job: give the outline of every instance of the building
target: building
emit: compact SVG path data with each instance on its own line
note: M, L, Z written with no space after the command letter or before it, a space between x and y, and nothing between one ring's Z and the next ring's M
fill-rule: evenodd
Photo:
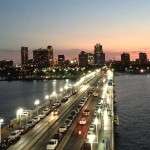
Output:
M0 68L2 69L6 69L14 67L13 66L13 61L11 60L3 60L1 61L0 62Z
M103 52L102 45L100 44L96 44L94 48L94 57L95 63L97 66L101 66L104 65L105 61L105 53Z
M65 56L63 55L58 55L58 65L63 66L65 62Z
M88 64L88 53L84 52L86 51L81 51L79 55L79 66L82 67L86 67Z
M121 64L124 65L129 65L130 63L130 54L128 53L122 53L121 56Z
M90 53L88 53L88 65L91 65L89 66L94 65L94 54Z
M28 47L21 47L21 65L23 65L27 64L28 60Z
M52 62L53 62L51 54L52 54L50 50L48 49L43 49L39 48L41 49L33 50L33 58L34 66L38 68L44 68L49 67L53 65Z
M51 46L47 46L48 54L49 55L48 58L49 56L50 66L53 66L54 62L54 60L53 47Z
M145 53L141 53L143 52L139 53L139 63L140 65L144 65L147 64L148 60L147 58L147 54Z

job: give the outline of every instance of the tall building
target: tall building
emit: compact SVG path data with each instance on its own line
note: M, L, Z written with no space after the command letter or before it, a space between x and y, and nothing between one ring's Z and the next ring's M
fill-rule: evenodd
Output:
M144 65L145 63L146 65L148 61L147 57L147 54L145 53L141 53L143 52L139 53L139 64Z
M54 60L53 47L51 46L47 46L48 54L49 55L48 58L49 56L50 66L53 66L54 62Z
M24 65L28 62L28 47L21 47L21 64Z
M86 51L81 51L79 55L79 66L82 67L86 67L88 64L88 53L84 52Z
M88 53L88 65L94 65L94 54L90 53Z
M125 65L129 65L130 63L130 54L128 53L122 53L121 56L121 64Z
M52 66L51 65L50 57L50 53L48 49L43 49L39 48L41 49L33 50L33 56L34 66L38 68L44 68Z
M63 55L58 55L58 65L63 66L65 62L65 56Z
M98 66L104 65L105 61L105 53L103 52L102 45L100 44L96 44L94 48L94 56L95 64Z

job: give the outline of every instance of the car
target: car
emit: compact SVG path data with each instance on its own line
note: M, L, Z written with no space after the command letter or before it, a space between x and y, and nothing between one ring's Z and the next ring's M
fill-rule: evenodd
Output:
M64 134L58 133L57 133L53 135L52 139L57 139L59 141L62 139L63 135Z
M45 116L45 114L40 114L37 116L41 119L43 119Z
M80 125L84 125L88 122L87 121L85 117L81 117L78 122Z
M67 130L67 126L66 125L62 125L64 126L59 127L59 133L60 133L64 134Z
M86 109L83 111L83 115L85 116L89 116L90 112L90 110Z
M47 150L55 150L58 144L58 140L56 139L50 139L46 147Z
M15 130L13 131L12 131L8 137L9 140L13 140L19 138L20 138L21 132L20 130Z
M50 111L50 109L48 107L43 110L43 114L48 115Z
M67 119L72 120L73 120L75 116L74 115L70 115L70 117L69 115Z
M29 120L25 126L26 129L32 128L35 124L36 123L31 120Z
M92 134L93 136L94 132L89 130L87 133L87 138L89 138Z
M59 114L59 110L58 109L54 109L52 113L54 114L52 115L58 115Z
M38 123L40 121L40 117L36 116L37 117L32 118L32 121L36 123Z
M61 101L63 103L65 103L68 99L68 97L64 97Z
M92 123L89 127L89 131L90 131L94 132L95 130L95 125L93 124Z
M67 127L70 127L72 123L72 120L66 119L64 123Z

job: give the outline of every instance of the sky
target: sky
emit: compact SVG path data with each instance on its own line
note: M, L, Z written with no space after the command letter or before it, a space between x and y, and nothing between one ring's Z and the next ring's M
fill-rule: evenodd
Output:
M150 13L150 0L0 0L0 54L6 52L19 50L21 46L28 46L30 50L41 47L45 48L48 45L52 45L57 52L63 53L70 54L73 50L78 49L93 51L93 48L96 43L100 43L103 45L104 51L107 51L111 53L116 53L124 51L127 52L133 52L144 51L149 52L150 46L150 21L149 17Z

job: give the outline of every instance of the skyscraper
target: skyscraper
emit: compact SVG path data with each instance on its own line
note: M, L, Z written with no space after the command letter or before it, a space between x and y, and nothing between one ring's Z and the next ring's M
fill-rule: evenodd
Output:
M95 64L98 66L104 65L105 61L105 53L103 52L102 45L100 44L96 44L94 48L94 54Z
M65 56L63 55L58 55L58 65L63 66L65 61Z
M53 54L54 56L53 51L53 47L51 46L47 46L48 54L50 65L51 66L53 66L54 62L54 57Z
M79 66L82 67L86 67L88 64L88 53L84 52L86 51L81 51L79 55Z
M28 47L21 47L21 64L24 65L28 62Z
M141 53L143 52L139 53L139 64L142 65L147 64L148 60L147 58L147 54L145 53Z
M38 50L33 50L33 59L35 67L39 68L43 68L50 67L51 66L49 56L50 58L50 54L48 53L50 53L48 49L36 49Z
M130 54L128 53L122 53L121 56L121 63L124 65L129 65L130 63Z

